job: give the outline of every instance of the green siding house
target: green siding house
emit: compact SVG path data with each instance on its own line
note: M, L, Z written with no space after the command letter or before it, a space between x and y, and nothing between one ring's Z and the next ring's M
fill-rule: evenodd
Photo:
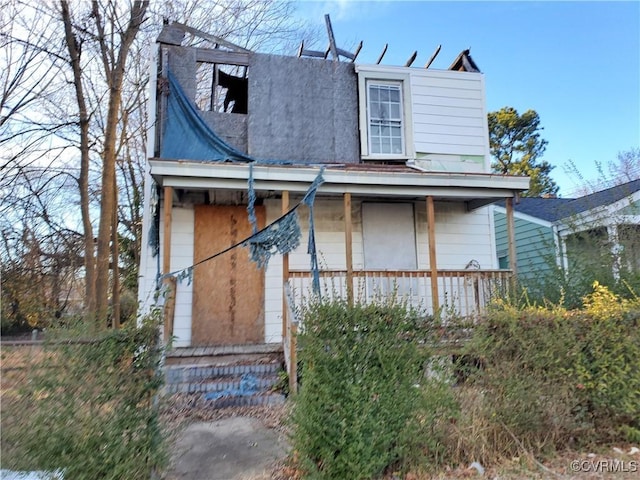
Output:
M611 274L615 277L622 268L640 272L640 179L574 199L552 198L523 198L514 205L514 230L518 278L524 282L542 278L556 265L568 272L577 267L578 258L586 258L595 263L607 255L613 266ZM509 259L505 205L495 204L494 209L494 221L497 260L500 268L509 268L511 264Z

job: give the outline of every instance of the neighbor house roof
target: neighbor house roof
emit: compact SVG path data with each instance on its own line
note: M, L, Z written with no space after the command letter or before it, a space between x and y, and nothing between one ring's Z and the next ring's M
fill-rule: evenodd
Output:
M638 179L581 197L572 199L558 198L537 198L529 197L521 198L519 202L514 205L514 211L551 222L579 214L592 209L612 204L625 198L640 190L640 179ZM504 206L504 201L498 205Z

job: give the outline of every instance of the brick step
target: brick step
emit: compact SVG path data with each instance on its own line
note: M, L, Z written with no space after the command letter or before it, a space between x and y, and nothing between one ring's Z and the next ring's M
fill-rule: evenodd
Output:
M280 380L276 373L260 374L246 373L238 377L238 375L207 378L199 381L191 381L166 384L165 389L165 394L184 393L196 393L229 392L240 391L248 386L251 387L251 391L266 392L276 385Z
M217 365L204 365L200 364L190 365L181 365L165 366L165 381L167 385L187 383L192 383L208 379L217 379L223 377L233 377L248 374L260 375L261 374L275 374L282 369L281 363L275 361L271 363L253 364Z

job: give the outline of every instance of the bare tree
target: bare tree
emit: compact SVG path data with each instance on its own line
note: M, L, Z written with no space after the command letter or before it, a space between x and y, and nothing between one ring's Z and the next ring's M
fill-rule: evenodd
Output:
M618 185L630 182L640 178L640 147L635 147L618 153L616 159L609 160L605 162L600 161L596 161L595 165L598 173L598 177L594 179L585 178L578 166L571 160L564 166L565 172L573 178L577 186L576 190L572 192L573 196L581 196L586 195Z
M182 22L249 48L272 51L280 47L292 52L301 38L301 26L292 20L293 3L273 0L219 0L212 2L173 0L152 4L147 0L94 0L89 3L60 0L56 3L40 3L21 0L0 0L0 132L0 195L3 200L10 198L43 214L52 198L44 196L42 204L25 200L25 189L21 185L38 172L45 178L64 170L66 186L59 192L67 206L74 205L73 212L48 209L53 231L62 238L65 232L76 241L82 240L80 272L85 282L84 292L86 311L94 315L98 325L104 326L110 297L114 307L114 325L118 322L117 308L122 265L123 288L135 290L137 286L137 266L140 251L143 179L146 160L148 71L151 48L165 18ZM18 235L22 223L11 228L9 219L1 219L3 231L15 246L29 236ZM32 229L29 234L36 238L42 230Z

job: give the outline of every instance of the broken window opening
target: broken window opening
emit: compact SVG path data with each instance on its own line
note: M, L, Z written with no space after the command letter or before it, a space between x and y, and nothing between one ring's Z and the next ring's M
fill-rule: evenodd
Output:
M223 65L206 62L198 62L196 70L196 90L195 103L197 108L202 111L210 111L224 113L233 113L246 114L248 110L248 68L244 66Z

